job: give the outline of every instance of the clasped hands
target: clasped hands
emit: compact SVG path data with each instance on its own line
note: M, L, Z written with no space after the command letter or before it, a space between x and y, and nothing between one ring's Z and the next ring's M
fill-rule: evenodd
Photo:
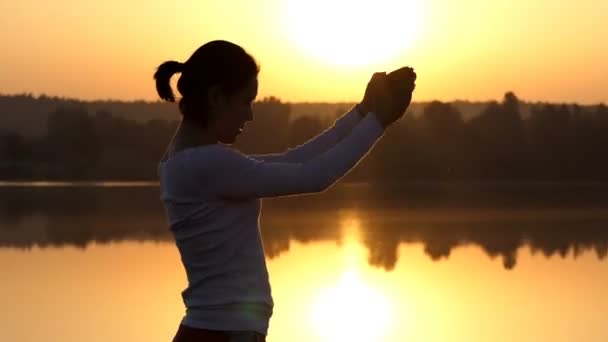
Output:
M374 73L367 86L363 100L357 106L359 111L364 115L370 112L374 112L381 124L386 128L404 115L411 101L413 91L415 87L416 74L412 67L403 67L387 74L383 72Z

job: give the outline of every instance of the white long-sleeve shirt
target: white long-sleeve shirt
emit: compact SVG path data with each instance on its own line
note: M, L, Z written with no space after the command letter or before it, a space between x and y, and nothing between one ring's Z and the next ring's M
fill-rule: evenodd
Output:
M187 311L181 323L191 327L215 330L246 330L255 331L266 335L274 304L272 298L259 224L261 198L320 192L328 188L354 167L383 135L384 129L373 112L364 117L354 108L336 120L331 127L305 143L280 154L246 155L224 144L205 145L186 149L159 163L161 198L187 274L188 286L181 294Z

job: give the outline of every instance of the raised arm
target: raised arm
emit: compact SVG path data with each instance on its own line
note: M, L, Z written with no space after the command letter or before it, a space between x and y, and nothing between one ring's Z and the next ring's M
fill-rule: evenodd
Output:
M355 127L349 135L327 150L307 161L299 163L270 162L253 159L234 150L230 149L231 153L226 163L227 167L219 172L209 184L220 198L233 199L243 199L284 196L300 194L322 192L342 177L360 161L383 135L384 126L374 112L369 114Z
M225 159L211 180L207 179L207 184L219 198L236 199L243 199L284 196L309 193L322 192L342 177L362 159L382 136L386 128L401 117L409 104L414 87L415 74L411 68L403 68L403 76L394 77L398 81L405 79L407 88L406 95L396 87L390 87L386 73L375 73L368 84L366 95L370 95L369 107L371 111L355 126L349 134L325 151L305 161L292 163L263 161L251 158L235 150L229 149Z
M333 125L301 145L289 149L285 152L281 153L265 154L249 155L250 158L268 162L297 163L304 162L322 153L335 145L340 141L350 134L353 129L361 120L365 114L360 111L357 106L353 106L350 110L334 121Z

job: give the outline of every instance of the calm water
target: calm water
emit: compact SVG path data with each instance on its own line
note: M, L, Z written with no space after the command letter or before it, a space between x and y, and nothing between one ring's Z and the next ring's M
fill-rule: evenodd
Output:
M396 186L340 185L323 194L264 200L261 221L263 237L276 306L267 341L608 341L608 184L456 184L420 183ZM0 269L4 275L0 287L0 341L170 341L184 312L180 294L187 281L158 200L158 189L152 184L132 184L126 188L114 183L48 186L37 184L0 184Z

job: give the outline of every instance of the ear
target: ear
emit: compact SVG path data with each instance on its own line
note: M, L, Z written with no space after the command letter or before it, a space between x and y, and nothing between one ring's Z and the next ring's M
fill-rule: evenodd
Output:
M209 89L207 93L208 98L207 98L209 106L212 108L216 108L222 106L226 103L226 99L224 94L222 90L219 86L220 85L214 85L209 88Z

